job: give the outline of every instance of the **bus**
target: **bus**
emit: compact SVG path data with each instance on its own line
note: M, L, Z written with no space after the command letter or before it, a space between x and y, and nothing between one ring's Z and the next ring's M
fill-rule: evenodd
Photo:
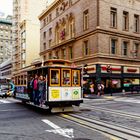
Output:
M11 79L9 78L2 78L1 76L0 81L0 97L3 97L1 98L5 97L6 98L13 95L15 87Z
M36 73L38 76L43 75L46 80L45 81L45 98L46 96L44 103L45 107L48 107L51 111L52 112L58 112L73 111L73 106L79 106L83 101L82 97L83 98L81 86L81 69L79 68L72 67L68 64L67 66L68 62L64 60L50 60L46 61L45 66L37 65L36 66L31 68L16 76L15 77L15 85L16 87L15 98L20 99L22 102L27 103L34 105L34 104L31 98L32 92L29 88L30 83L30 79L35 76Z

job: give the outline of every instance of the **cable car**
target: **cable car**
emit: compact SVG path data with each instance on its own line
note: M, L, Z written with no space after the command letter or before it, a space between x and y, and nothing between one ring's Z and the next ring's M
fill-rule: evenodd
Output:
M15 98L19 99L30 104L34 104L33 93L33 92L30 87L31 79L36 75L41 76L39 75L43 75L45 83L45 92L44 105L49 108L52 112L59 112L72 111L73 109L73 105L78 106L83 102L82 96L83 97L81 89L81 69L79 68L71 67L69 62L65 60L49 60L45 62L45 66L42 66L38 64L37 63L36 67L30 69L26 71L22 74L15 76L15 83L16 87Z

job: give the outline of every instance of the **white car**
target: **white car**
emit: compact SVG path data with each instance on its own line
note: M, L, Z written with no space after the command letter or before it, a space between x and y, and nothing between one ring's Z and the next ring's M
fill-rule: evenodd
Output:
M7 98L7 95L5 90L0 90L0 97L5 98L3 97Z

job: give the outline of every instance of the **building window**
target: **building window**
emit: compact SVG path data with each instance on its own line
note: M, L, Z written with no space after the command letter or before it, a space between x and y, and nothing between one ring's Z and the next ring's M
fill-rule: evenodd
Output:
M46 24L46 19L44 19L43 22L43 26L47 25Z
M84 55L88 55L89 53L89 48L88 41L84 41Z
M49 43L49 47L51 47L51 43L52 41L50 38Z
M46 49L46 43L43 43L43 47L45 51Z
M53 35L52 34L52 28L49 28L49 36Z
M122 45L122 55L127 56L128 43L129 42L124 41Z
M52 54L50 52L49 54L49 59L53 58L52 57Z
M69 26L69 30L71 39L73 36L74 38L74 20L71 20Z
M46 36L46 30L43 34L43 37L45 40Z
M3 50L3 46L2 47L1 45L0 50Z
M133 57L137 57L138 56L139 48L139 44L138 43L134 43L133 53Z
M84 10L83 17L83 29L86 30L89 28L89 11L87 9L85 12Z
M116 54L116 39L111 39L111 54Z
M59 54L57 50L55 53L55 56L58 60L59 58Z
M59 8L56 8L56 17L60 16L59 15Z
M125 11L123 11L123 30L129 30L129 13Z
M49 14L49 22L53 21L52 20L52 14Z
M43 61L47 60L46 59L46 55L43 56Z
M134 15L134 32L137 32L138 34L139 30L139 15Z
M69 47L69 58L72 59L73 59L73 51L72 47Z
M62 59L66 59L66 50L64 49L62 49Z
M117 26L117 9L115 8L111 8L110 15L111 18L110 23L111 27L116 28Z

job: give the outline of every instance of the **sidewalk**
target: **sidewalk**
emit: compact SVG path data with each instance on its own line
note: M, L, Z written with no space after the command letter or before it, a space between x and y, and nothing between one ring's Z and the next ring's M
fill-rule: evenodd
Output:
M107 93L109 94L105 94L102 96L98 96L95 94L85 94L84 98L93 99L98 99L109 98L118 97L122 97L135 96L140 96L140 92L132 92L134 93L128 92L122 92L118 93L112 93L112 97L111 94Z

